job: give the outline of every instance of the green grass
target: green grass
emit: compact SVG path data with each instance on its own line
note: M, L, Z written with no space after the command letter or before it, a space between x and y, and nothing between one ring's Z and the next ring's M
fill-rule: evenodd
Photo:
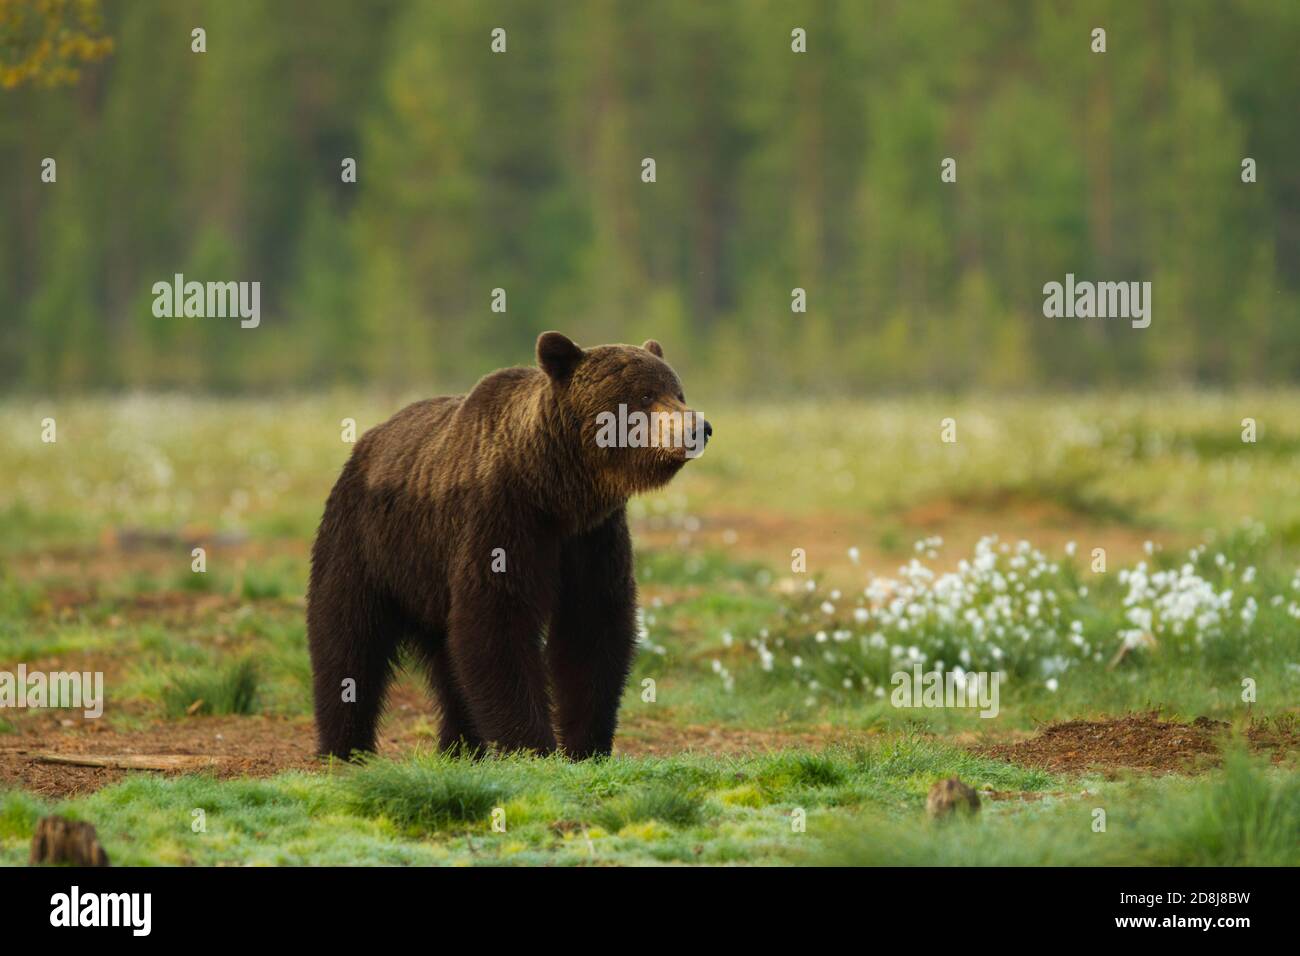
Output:
M43 813L58 812L94 823L111 858L116 864L329 863L368 864L396 863L785 862L795 860L818 831L793 832L790 811L801 806L820 824L879 812L920 814L927 788L935 779L958 772L977 784L1035 790L1057 785L1052 776L985 760L919 737L862 747L731 759L687 755L665 758L620 758L574 763L558 758L509 757L478 760L423 754L399 760L375 759L360 765L335 764L317 773L289 773L266 780L215 780L202 774L168 779L141 775L86 796L55 803L12 790L0 796L0 863L21 863L35 822ZM194 832L200 810L206 831ZM505 831L493 829L495 810Z
M494 758L480 761L424 755L257 780L136 777L93 794L57 803L13 791L0 794L0 863L21 863L38 816L54 811L93 822L116 864L429 864L750 863L1071 865L1295 865L1300 862L1300 781L1233 754L1222 770L1197 778L1069 779L989 761L932 741L903 737L871 745L737 759L698 757L620 758L574 765L559 758ZM924 815L924 797L932 782L954 773L978 788L1044 795L1032 801L986 799L976 817L936 824ZM1106 812L1106 832L1093 831L1098 808ZM794 828L796 809L806 815L806 831Z
M942 822L914 820L904 827L886 819L842 823L815 860L830 865L922 865L1027 866L1031 865L1286 866L1300 865L1300 777L1258 767L1241 753L1231 753L1223 770L1203 779L1189 780L1176 777L1132 781L1120 786L1098 785L1094 792L1014 806L986 801L973 819L957 818ZM1105 830L1096 828L1103 811Z
M179 673L173 676L162 688L162 697L165 713L172 717L190 714L252 714L255 710L259 681L257 663L248 657L228 663Z
M402 761L374 760L361 770L348 776L347 787L351 796L351 805L361 816L385 818L400 826L419 832L434 831L451 824L482 821L493 808L505 802L511 792L509 786L496 777L486 764L443 759Z
M698 794L682 790L663 782L605 802L592 817L596 824L611 832L619 832L629 825L653 821L675 827L688 827L699 823L704 815L704 801Z

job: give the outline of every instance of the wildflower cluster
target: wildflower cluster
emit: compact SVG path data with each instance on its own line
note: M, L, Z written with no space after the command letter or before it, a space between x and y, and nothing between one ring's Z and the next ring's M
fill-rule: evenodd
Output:
M1224 638L1248 639L1264 600L1295 618L1300 606L1281 595L1264 599L1253 566L1241 566L1220 552L1211 559L1203 546L1192 550L1181 567L1153 568L1144 560L1113 575L1098 574L1095 591L1084 585L1073 542L1056 561L1023 540L1014 546L991 535L978 541L973 555L951 571L937 572L924 563L936 558L943 542L934 537L917 543L917 555L892 578L871 578L859 594L845 594L809 581L795 588L777 623L742 641L728 632L721 636L726 658L710 662L728 691L735 686L736 646L743 647L762 670L807 688L810 704L822 697L886 697L894 674L921 665L926 671L951 672L961 682L978 673L997 673L1055 693L1070 672L1082 667L1103 667L1130 653L1149 654L1166 644L1191 652ZM1148 552L1158 564L1155 547L1148 545ZM1300 571L1291 588L1300 590Z

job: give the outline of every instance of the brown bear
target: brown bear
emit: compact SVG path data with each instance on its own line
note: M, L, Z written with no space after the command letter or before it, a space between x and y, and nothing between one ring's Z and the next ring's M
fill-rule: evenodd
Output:
M478 753L490 745L548 753L560 747L573 759L609 754L636 638L634 563L624 507L632 494L666 484L705 443L713 428L686 405L681 384L656 341L582 349L558 331L537 338L537 368L515 367L488 374L466 395L428 399L410 405L360 438L329 496L312 553L307 615L320 752L344 757L374 749L377 722L399 649L407 645L424 666L442 711L440 747ZM648 430L624 429L613 442L612 415L633 419L652 422Z

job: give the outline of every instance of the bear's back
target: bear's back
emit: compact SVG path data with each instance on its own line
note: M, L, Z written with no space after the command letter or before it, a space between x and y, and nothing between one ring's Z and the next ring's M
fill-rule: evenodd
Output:
M463 478L464 467L493 457L499 426L517 410L542 374L536 369L517 367L499 370L482 378L468 394L436 397L413 402L361 437L355 453L371 485L406 485L415 478L422 484L443 484L437 478Z

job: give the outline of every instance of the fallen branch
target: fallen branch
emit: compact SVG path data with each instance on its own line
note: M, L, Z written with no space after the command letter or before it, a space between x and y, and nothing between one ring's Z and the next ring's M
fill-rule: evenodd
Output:
M168 771L202 769L221 766L226 758L198 755L134 754L107 756L99 756L80 754L38 753L31 756L39 762L55 764L115 769Z

